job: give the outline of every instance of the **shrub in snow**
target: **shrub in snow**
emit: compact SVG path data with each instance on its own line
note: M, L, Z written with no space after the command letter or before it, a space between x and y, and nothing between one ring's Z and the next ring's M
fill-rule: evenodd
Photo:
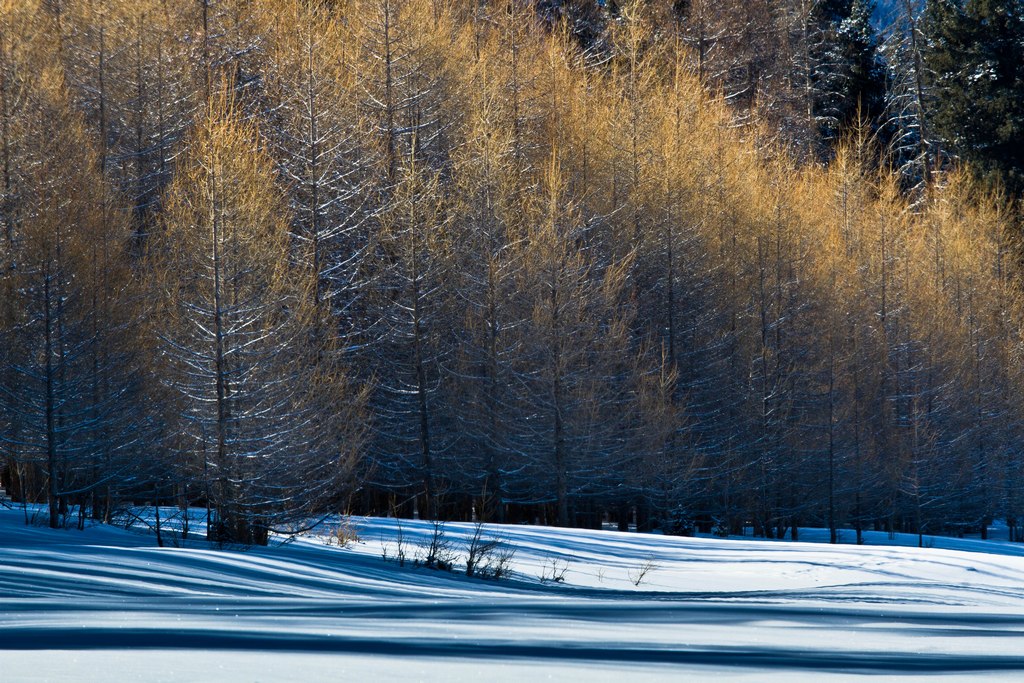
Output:
M436 520L432 524L432 533L428 543L419 547L415 564L431 569L450 571L453 567L457 554L454 550L452 542L447 538L445 530L445 522Z
M538 578L542 583L550 581L557 583L563 583L570 563L569 560L564 560L554 557L549 557L544 563L542 567L541 573Z
M515 554L515 549L508 547L500 538L485 538L483 534L483 523L477 523L467 545L466 575L499 580L509 575L511 562Z
M327 539L327 545L336 545L339 547L347 547L349 544L359 542L358 530L352 522L350 517L345 516L328 534Z

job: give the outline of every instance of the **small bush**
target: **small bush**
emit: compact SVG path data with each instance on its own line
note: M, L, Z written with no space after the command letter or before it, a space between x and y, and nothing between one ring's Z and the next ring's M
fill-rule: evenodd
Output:
M478 575L484 578L499 580L508 577L511 573L511 563L515 555L515 549L505 546L500 546L493 556L487 560L487 561L479 571Z
M420 546L415 562L417 566L421 565L427 568L445 571L451 571L457 557L451 541L447 537L445 531L445 525L443 521L436 520L432 522L433 531L430 540L426 545Z
M352 522L350 517L346 516L335 526L329 530L326 541L328 545L336 545L343 548L349 545L360 541L357 528Z
M394 556L391 553L391 543L383 542L382 555L384 561L395 561L400 567L404 567L407 559L407 546L404 536L404 531L399 518L395 517L397 528Z
M467 546L466 575L496 580L508 576L511 570L511 562L515 554L515 549L507 547L500 538L485 538L483 534L483 523L477 523Z
M570 564L569 560L563 560L552 557L546 560L543 566L539 579L542 583L549 582L560 583L564 583L566 574Z
M627 575L634 586L639 586L645 579L648 574L658 568L652 556L635 568L627 571Z

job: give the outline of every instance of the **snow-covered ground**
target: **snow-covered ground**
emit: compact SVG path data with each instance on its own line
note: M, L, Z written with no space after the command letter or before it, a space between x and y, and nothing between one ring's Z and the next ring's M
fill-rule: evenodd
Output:
M934 539L930 548L900 547L917 539L871 535L868 540L890 544L864 546L676 537L525 526L492 528L515 553L510 579L490 581L384 561L397 552L397 521L384 519L355 520L360 540L340 549L314 534L268 548L223 551L193 541L187 548L157 548L150 533L106 526L57 531L25 525L21 511L0 509L0 681L475 681L573 680L615 681L731 679L818 680L870 674L888 677L1023 680L1024 672L1024 547L998 541ZM401 522L410 560L432 534L428 522ZM447 537L461 553L472 524L448 524ZM563 571L564 582L539 579Z

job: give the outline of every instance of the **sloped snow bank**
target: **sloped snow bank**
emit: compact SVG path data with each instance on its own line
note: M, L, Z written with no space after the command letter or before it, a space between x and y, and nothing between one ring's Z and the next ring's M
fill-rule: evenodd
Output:
M268 548L218 550L193 541L183 548L156 548L151 534L97 525L80 532L25 526L18 511L0 510L0 681L208 680L212 681L427 680L678 680L680 676L791 680L864 675L969 679L981 676L1017 680L1024 676L1024 560L1015 544L944 539L941 547L860 546L677 537L526 526L492 527L486 531L515 551L508 580L488 581L411 566L434 532L430 523L376 519L355 520L359 540L344 548L325 544L329 529ZM462 554L473 525L447 524L444 532L454 551ZM400 534L410 560L404 568L382 558L395 556Z

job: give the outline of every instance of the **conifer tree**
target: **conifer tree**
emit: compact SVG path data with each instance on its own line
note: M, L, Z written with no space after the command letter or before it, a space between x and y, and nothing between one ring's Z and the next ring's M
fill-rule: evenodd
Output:
M872 22L873 3L866 0L845 0L841 2L821 3L816 8L822 24L823 43L818 49L819 67L815 76L816 99L813 108L821 138L826 142L835 144L847 130L851 130L865 120L873 123L881 115L885 90L884 75L878 53L878 41Z
M168 190L168 213L147 254L156 276L153 285L160 303L154 327L165 363L159 371L175 394L175 431L184 475L201 485L201 495L211 509L208 533L211 540L265 544L271 530L293 520L307 518L341 495L357 449L360 429L353 414L327 414L326 405L352 406L343 377L327 368L320 347L331 342L307 337L313 273L289 259L287 212L273 176L273 166L252 125L240 121L230 90L218 93L197 125L182 169Z
M581 222L576 208L566 202L566 185L555 149L543 182L544 196L527 204L528 242L521 278L531 319L521 329L523 352L517 382L523 388L518 401L527 416L518 422L520 450L531 454L530 471L533 482L544 481L553 506L553 520L560 526L571 525L573 504L607 484L604 477L622 462L624 445L620 409L629 377L628 309L623 298L629 261L606 268L602 274L582 245Z
M380 216L375 287L371 308L377 329L374 335L374 364L380 370L372 404L377 418L372 457L375 478L387 487L411 489L414 497L424 496L425 508L418 509L431 519L436 517L445 485L441 458L449 448L451 438L441 385L441 369L450 361L451 341L447 324L444 285L451 273L449 221L441 194L438 174L411 157L396 169L398 183L390 191L388 203Z
M3 21L23 22L4 47L4 94L5 260L6 315L2 329L4 352L0 396L7 422L2 444L20 472L22 497L38 495L49 503L51 527L59 526L73 504L91 503L98 517L97 489L104 489L108 511L111 485L128 479L130 446L137 435L137 417L128 409L138 382L127 340L134 333L117 305L123 304L127 275L121 264L121 247L127 234L103 181L100 163L93 153L80 118L72 111L53 37L57 26L38 4L12 11L5 7ZM46 491L31 491L35 471L42 473Z
M514 367L520 348L516 329L523 324L523 312L516 286L523 253L523 228L516 193L523 178L515 170L523 160L517 153L516 132L498 127L502 114L496 103L483 105L466 147L456 158L456 195L461 199L453 228L461 247L455 255L457 283L451 289L453 310L464 310L458 337L458 355L451 383L460 433L459 450L463 455L453 465L473 494L483 492L483 514L502 521L511 495L506 480L518 468L509 436L514 432L513 421L520 419L512 404Z
M924 55L926 40L924 29L925 24L919 4L911 0L901 0L896 10L896 16L880 49L886 68L885 111L883 117L883 139L887 145L892 164L909 184L918 188L930 183L939 147L932 131L931 119L934 90L930 87Z
M352 38L326 2L296 0L286 6L281 25L271 38L272 68L266 77L269 100L274 101L265 117L282 173L288 182L293 221L292 236L295 255L312 259L308 266L316 275L312 298L323 319L351 343L364 324L360 312L364 305L366 272L372 187L371 145L361 139L363 132L356 109L357 93L352 67L353 49L345 44Z
M928 40L924 58L930 83L935 90L934 120L936 133L946 141L948 150L962 157L981 175L1015 195L1024 190L1024 75L1024 9L1020 0L941 0L928 3L925 25Z

